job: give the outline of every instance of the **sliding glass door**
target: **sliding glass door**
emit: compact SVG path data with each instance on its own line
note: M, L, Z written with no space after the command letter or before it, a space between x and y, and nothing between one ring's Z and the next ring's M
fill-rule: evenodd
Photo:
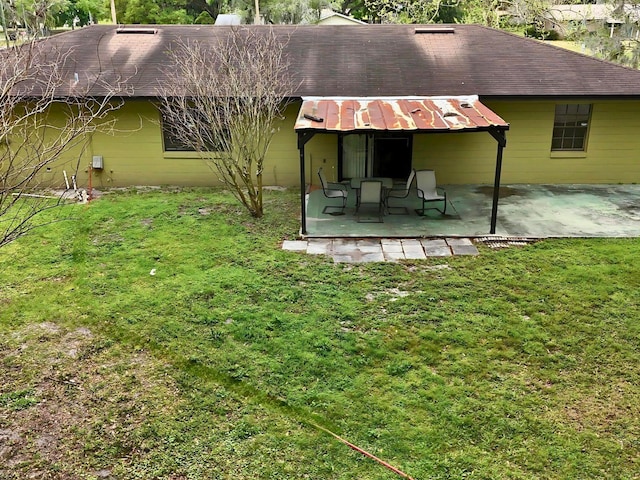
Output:
M346 134L341 137L340 146L341 179L350 178L379 177L387 177L401 179L407 178L411 170L412 162L412 137L383 134Z

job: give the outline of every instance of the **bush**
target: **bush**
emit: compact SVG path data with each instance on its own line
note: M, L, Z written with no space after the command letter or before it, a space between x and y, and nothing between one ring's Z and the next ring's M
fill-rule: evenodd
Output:
M531 25L526 28L524 33L526 37L534 38L542 40L559 40L561 37L557 31L553 30L542 30L537 27L533 25Z
M215 19L206 11L202 11L197 17L194 22L196 24L215 24Z

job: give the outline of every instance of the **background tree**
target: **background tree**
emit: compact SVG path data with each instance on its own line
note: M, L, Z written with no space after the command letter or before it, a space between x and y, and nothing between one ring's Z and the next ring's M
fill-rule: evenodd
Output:
M502 24L500 10L501 5L505 3L501 0L466 0L462 6L461 23L475 24L479 24L495 28L500 28Z
M509 14L512 22L525 27L525 35L542 39L547 39L549 35L545 28L546 18L553 4L553 0L512 0L507 3L507 11Z
M285 43L268 27L256 29L229 27L227 36L214 43L179 42L170 53L171 65L166 72L167 80L161 89L163 121L175 141L198 153L217 174L221 182L226 185L254 217L263 217L262 177L264 161L271 141L278 128L278 121L284 118L285 100L295 89L284 51Z
M607 4L611 6L614 18L620 22L612 27L605 25L595 31L590 32L586 28L576 33L576 39L582 41L586 48L592 52L598 57L637 69L640 68L640 0L608 0Z
M420 23L424 24L435 23L453 23L461 16L461 12L458 0L364 0L364 4L371 23Z
M66 25L74 28L77 26L84 26L98 22L98 20L109 18L109 10L106 3L102 0L66 0L64 6L55 16L55 26L59 27Z
M46 35L47 29L55 25L55 16L66 7L67 0L12 0L10 1L5 1L3 10L9 25L18 26L28 30L30 37Z
M118 13L118 21L131 24L189 24L193 23L194 18L187 13L185 0L128 0L124 5L124 11Z
M101 85L101 90L108 92L99 98L87 97L88 90L100 82L77 78L71 73L65 72L64 68L69 52L59 52L48 48L45 43L33 42L17 47L13 47L0 51L0 247L18 238L42 223L39 215L42 211L61 205L62 196L44 198L36 195L47 167L65 168L70 176L76 174L79 167L80 158L90 134L98 130L112 128L109 113L120 107L121 101L115 99L127 92L124 83L111 86ZM61 95L60 88L67 90L70 84L74 85L72 94ZM63 163L63 158L76 153L76 160ZM61 175L60 184L65 185Z

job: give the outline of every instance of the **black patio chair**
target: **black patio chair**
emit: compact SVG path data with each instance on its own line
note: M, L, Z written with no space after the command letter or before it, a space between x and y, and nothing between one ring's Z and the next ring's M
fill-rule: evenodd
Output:
M318 176L319 176L324 196L329 199L339 199L343 202L341 206L328 205L323 208L322 212L323 214L338 215L343 215L347 200L348 195L348 191L346 186L340 183L328 182L321 167L318 171ZM328 211L328 209L340 209L335 211Z

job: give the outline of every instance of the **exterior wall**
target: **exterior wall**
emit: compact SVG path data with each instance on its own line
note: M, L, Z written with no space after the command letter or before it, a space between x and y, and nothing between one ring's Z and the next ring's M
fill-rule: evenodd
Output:
M494 138L487 132L476 132L474 133L418 134L414 135L413 144L413 169L433 169L436 173L438 184L478 184L493 183L497 144Z
M501 182L506 183L543 183L556 184L579 183L631 183L640 182L640 139L636 132L640 131L640 101L582 101L578 103L592 103L592 114L589 129L587 148L585 152L551 152L551 141L556 103L573 103L569 101L497 101L484 103L510 123L504 155ZM494 178L497 143L488 133L444 134L423 134L414 136L414 168L431 168L437 171L438 183L459 184L479 183L491 184Z
M640 129L640 101L588 101L572 102L559 100L535 102L487 102L486 104L512 125L507 133L507 144L504 157L502 181L506 183L640 183L640 138L637 133ZM555 103L592 103L592 110L586 152L550 152Z
M88 167L94 154L103 156L104 170L93 170L92 186L96 188L137 185L165 185L204 186L219 185L217 175L207 163L192 152L164 152L159 113L155 105L148 100L129 100L122 108L113 114L116 121L114 134L94 133L80 159L80 170L78 174L78 185L84 187L88 185ZM294 130L294 123L300 103L288 106L285 120L279 122L278 130L273 139L268 152L264 170L264 185L299 185L299 154L297 148L297 136ZM70 166L77 164L78 154L68 155L47 174L46 183L60 185L63 179L62 169L66 169L70 175Z
M309 185L320 186L320 181L317 173L318 169L322 167L326 177L329 182L338 182L338 135L334 134L316 134L305 146L305 167L306 181Z
M484 102L511 124L503 157L502 183L640 183L640 101L594 101L586 152L550 152L555 105L564 101L505 101ZM171 185L200 186L217 184L217 177L204 161L192 153L163 152L162 138L158 111L151 101L130 101L115 114L117 121L116 134L95 133L81 157L78 185L86 187L88 166L92 155L103 155L104 171L94 171L93 184L95 188L132 185ZM440 184L493 184L497 144L488 132L473 133L415 134L413 144L413 168L434 168ZM264 185L299 186L299 155L294 123L300 104L296 103L289 106L269 149L264 172ZM338 135L329 133L316 135L305 145L305 166L307 183L318 186L317 169L322 166L330 182L338 179ZM45 175L49 184L62 185L62 168L70 174L70 165L75 165L80 155L77 151Z

